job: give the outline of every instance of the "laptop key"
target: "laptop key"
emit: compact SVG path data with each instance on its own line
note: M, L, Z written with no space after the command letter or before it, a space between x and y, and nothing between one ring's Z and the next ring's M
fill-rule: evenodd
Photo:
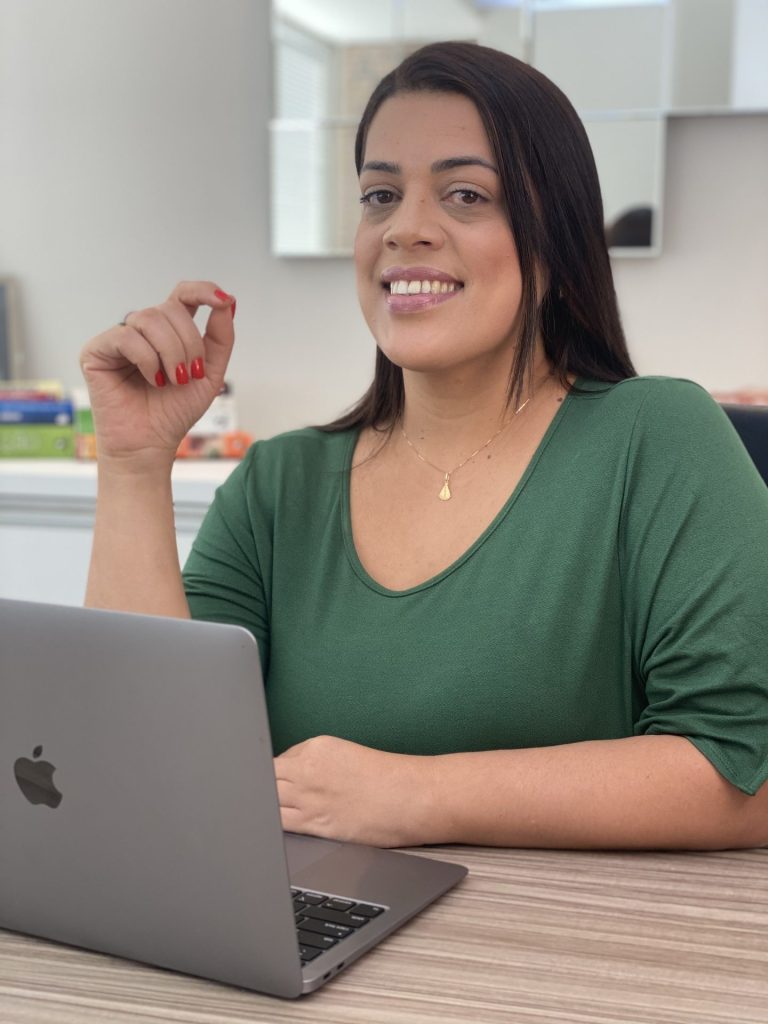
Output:
M300 958L303 963L307 963L313 960L324 951L320 949L301 945L299 946Z
M329 922L338 925L349 927L358 928L368 923L370 918L352 913L344 913L323 907L308 906L303 910L306 917L320 921Z
M302 903L310 905L318 905L324 903L328 897L319 893L311 892L303 892L296 898Z
M385 908L380 906L364 904L365 903L358 903L355 907L355 913L370 918L376 917L383 913Z
M300 928L298 931L298 940L301 945L321 949L319 950L329 949L337 944L338 939L328 936L306 931Z
M309 931L317 934L330 936L339 939L344 938L353 932L354 928L341 926L337 924L325 921L311 919L307 917L301 921L300 926L302 930Z
M299 955L302 964L307 964L324 951L321 949L317 949L313 946L305 946L299 945Z
M342 912L351 910L355 905L354 901L340 898L330 898L322 905L326 908Z

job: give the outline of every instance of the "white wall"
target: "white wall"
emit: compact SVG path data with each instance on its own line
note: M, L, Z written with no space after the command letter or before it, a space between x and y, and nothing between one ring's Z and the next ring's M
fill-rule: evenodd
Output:
M78 384L77 354L82 343L131 309L160 300L180 277L210 277L238 296L238 347L232 368L243 424L259 436L332 417L365 389L372 364L372 345L356 303L351 260L277 260L270 255L268 241L269 161L267 128L270 111L269 3L261 0L0 0L0 273L19 278L30 374L60 377L69 386ZM664 252L662 258L616 262L617 285L632 349L643 372L686 374L713 388L768 384L768 115L673 120L669 127Z
M22 285L22 319L29 352L29 374L61 377L69 386L80 382L76 356L83 342L133 309L162 300L179 278L211 278L238 297L238 347L232 368L243 424L261 436L303 422L330 418L364 388L372 363L372 347L355 300L352 261L279 261L270 256L268 241L269 178L268 123L271 104L269 2L257 0L0 0L0 274L15 274Z
M747 109L765 106L768 88L768 4L764 0L737 0L735 27L733 42L733 65L732 102Z
M731 102L731 77L735 66L733 56L734 19L736 0L674 0L673 17L674 28L671 91L671 107L675 109L727 107Z
M654 110L663 106L665 35L668 18L668 7L654 4L646 6L588 7L541 9L536 12L532 63L559 86L579 110L593 111L605 109L607 96L611 110Z
M671 118L668 124L663 239L663 255L658 259L614 260L614 274L627 335L640 372L689 376L712 390L768 386L768 121L768 115L731 115L712 117Z

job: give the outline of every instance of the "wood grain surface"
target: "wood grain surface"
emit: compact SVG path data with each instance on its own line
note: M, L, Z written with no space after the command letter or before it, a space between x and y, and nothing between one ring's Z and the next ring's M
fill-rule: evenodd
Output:
M471 873L461 885L317 993L293 1003L5 932L0 932L0 1023L5 1024L67 1024L183 1022L213 1024L295 1021L329 1024L594 1024L768 1024L768 850L709 853L621 854L455 848L419 852L467 864Z

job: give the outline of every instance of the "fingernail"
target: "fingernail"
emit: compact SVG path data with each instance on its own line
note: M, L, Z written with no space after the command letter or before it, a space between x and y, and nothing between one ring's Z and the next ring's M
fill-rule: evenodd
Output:
M166 387L167 381L164 373L162 370L158 370L155 376L155 382L158 387Z
M196 379L202 379L204 376L204 363L202 358L198 357L193 360L191 364L191 376Z
M214 293L216 297L222 301L231 301L233 297L227 293L217 288Z
M236 299L232 298L231 313L233 320L235 316L236 306L237 304Z
M177 383L181 385L189 383L189 377L186 365L182 362L177 365L175 372Z

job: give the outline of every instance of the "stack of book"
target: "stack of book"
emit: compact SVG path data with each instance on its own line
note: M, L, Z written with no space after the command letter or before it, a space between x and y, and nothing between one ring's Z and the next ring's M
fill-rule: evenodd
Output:
M0 458L65 458L94 459L96 455L95 435L87 391L76 388L71 397L66 396L57 381L0 381ZM178 458L242 458L253 440L252 435L238 428L234 400L230 386L226 384L210 407L181 443L177 452Z
M74 409L72 402L66 398L60 385L54 381L0 381L0 458L72 458L75 453Z

